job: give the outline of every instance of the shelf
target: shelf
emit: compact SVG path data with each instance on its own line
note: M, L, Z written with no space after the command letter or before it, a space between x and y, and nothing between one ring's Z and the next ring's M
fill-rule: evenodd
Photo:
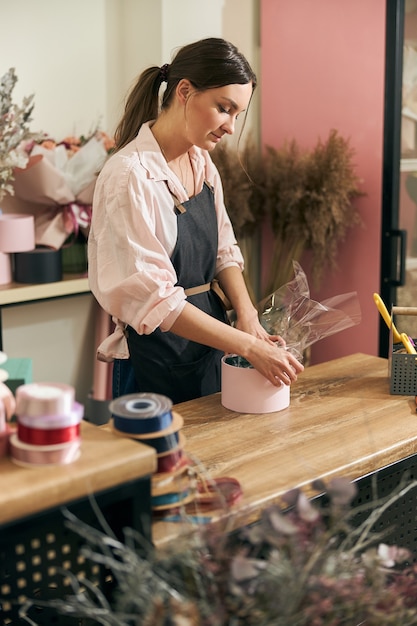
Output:
M37 301L52 298L56 298L74 295L80 295L90 293L88 278L86 275L71 274L64 275L62 281L52 283L38 284L26 284L13 282L0 286L0 306L4 306Z

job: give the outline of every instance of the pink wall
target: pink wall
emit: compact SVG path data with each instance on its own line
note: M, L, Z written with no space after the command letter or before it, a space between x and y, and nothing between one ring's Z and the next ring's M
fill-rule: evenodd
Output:
M378 332L379 316L372 297L373 292L379 292L380 268L380 240L381 218L385 39L385 3L378 0L261 0L261 133L263 144L279 146L286 140L296 139L300 146L310 149L320 138L325 140L333 127L341 135L349 139L354 150L358 174L363 181L363 190L367 195L356 202L365 226L349 231L347 240L340 246L339 269L325 277L319 292L315 292L311 284L311 296L318 301L334 295L357 291L362 311L362 324L314 344L312 350L312 363L320 362L357 352L378 355ZM263 246L263 265L268 263L268 245ZM301 262L308 275L308 260Z

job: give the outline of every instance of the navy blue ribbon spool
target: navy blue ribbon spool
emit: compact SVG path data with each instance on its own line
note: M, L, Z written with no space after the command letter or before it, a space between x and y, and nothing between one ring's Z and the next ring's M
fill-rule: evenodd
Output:
M135 434L123 432L116 428L114 418L113 421L113 430L116 435L121 436L127 436L132 439L142 442L155 448L157 454L162 454L177 449L181 440L180 435L180 431L183 425L183 418L177 413L173 411L171 425L164 430L149 433Z
M149 445L154 448L158 454L166 452L171 450L177 447L179 443L179 433L178 432L160 437L156 437L153 439L148 438L144 439L137 438L137 440L141 441L147 445Z
M134 435L146 434L166 430L172 423L172 401L165 396L159 394L147 393L138 393L122 396L112 401L109 406L111 414L112 412L114 428L123 433Z

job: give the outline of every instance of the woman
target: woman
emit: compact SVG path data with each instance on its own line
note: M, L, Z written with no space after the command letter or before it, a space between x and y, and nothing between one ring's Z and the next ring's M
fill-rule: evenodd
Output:
M256 77L244 56L230 43L222 39L208 38L186 46L179 50L170 65L150 67L142 73L127 100L124 114L115 134L116 148L98 177L94 196L92 225L89 237L89 274L91 289L100 304L116 321L116 331L99 347L99 359L114 360L113 379L113 397L135 392L153 392L168 396L176 403L220 391L220 363L223 353L235 353L244 357L274 385L291 384L304 367L284 348L278 336L269 336L260 324L256 309L250 299L242 276L243 262L223 200L221 181L209 153L224 136L233 134L237 117L247 111L256 83ZM234 328L230 325L220 299L210 287L216 278L235 311L237 318ZM159 107L160 86L166 84Z

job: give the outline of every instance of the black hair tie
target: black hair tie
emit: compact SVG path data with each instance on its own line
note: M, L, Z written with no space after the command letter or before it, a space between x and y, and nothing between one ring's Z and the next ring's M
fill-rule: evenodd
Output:
M160 75L162 82L167 82L168 80L168 76L169 64L165 64L161 66L160 71Z

